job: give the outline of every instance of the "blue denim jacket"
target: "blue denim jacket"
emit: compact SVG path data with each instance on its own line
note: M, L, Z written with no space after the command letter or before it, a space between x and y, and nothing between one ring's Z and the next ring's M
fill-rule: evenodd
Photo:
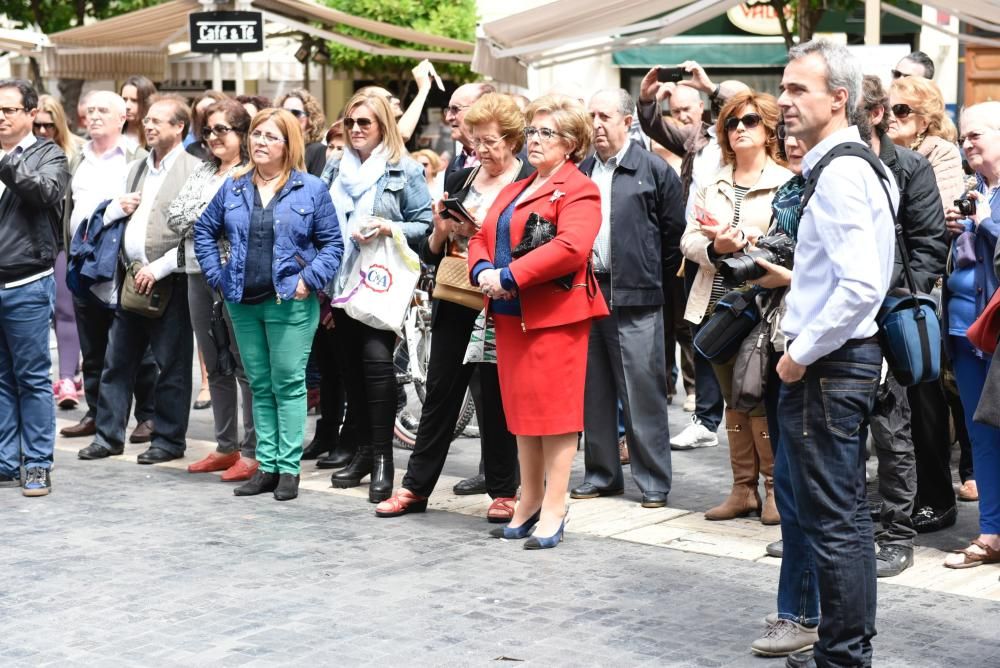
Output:
M372 215L391 221L399 225L411 247L417 250L429 231L432 220L431 199L424 175L422 166L410 157L403 156L397 164L387 164L386 172L376 183L376 195ZM328 162L321 176L324 183L330 187L339 174L340 158L335 158Z
M274 215L274 245L272 275L276 295L281 299L292 299L300 276L311 291L319 291L336 275L343 252L343 243L333 205L328 190L319 178L293 169L287 182L275 196ZM254 200L251 175L247 174L236 179L228 178L194 225L195 251L206 281L214 288L221 288L226 301L240 302L243 295L249 227ZM221 262L218 242L223 235L230 243L228 262Z

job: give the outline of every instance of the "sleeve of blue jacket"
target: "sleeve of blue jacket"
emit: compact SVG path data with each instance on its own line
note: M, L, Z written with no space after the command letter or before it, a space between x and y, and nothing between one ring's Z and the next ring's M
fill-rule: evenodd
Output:
M206 281L213 288L220 289L221 277L221 259L219 253L217 241L223 231L224 221L224 204L225 194L231 185L231 179L226 179L208 206L195 222L194 229L194 241L195 253Z
M319 251L311 263L299 274L307 286L314 291L320 291L333 279L340 265L344 247L336 214L331 197L327 189L318 183L312 192L314 208L313 241Z

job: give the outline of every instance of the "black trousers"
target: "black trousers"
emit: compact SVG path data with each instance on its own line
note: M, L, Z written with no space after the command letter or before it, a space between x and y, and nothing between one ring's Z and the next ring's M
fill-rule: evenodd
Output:
M328 329L320 324L314 337L312 350L321 376L320 383L320 417L316 423L316 437L334 448L340 443L342 422L348 429L345 420L346 397L347 355L345 355L344 338L339 328Z
M477 404L487 491L492 498L515 497L518 483L516 439L508 430L501 399L496 365L487 363L472 365L463 362L477 314L471 309L445 301L438 301L432 328L431 348L428 368L426 392L415 444L402 485L416 495L429 496L439 480L459 416L464 395L474 371L478 371L481 400Z
M393 354L396 337L395 332L375 329L354 319L342 312L335 312L335 320L340 346L346 361L345 378L348 401L348 411L357 427L358 445L370 445L375 454L391 455L393 431L396 408L396 381L393 360Z
M951 447L949 423L949 404L942 384L940 380L908 387L907 392L911 408L912 434L916 459L917 485L916 509L928 506L940 510L953 507L956 503L956 496L952 485L951 464Z

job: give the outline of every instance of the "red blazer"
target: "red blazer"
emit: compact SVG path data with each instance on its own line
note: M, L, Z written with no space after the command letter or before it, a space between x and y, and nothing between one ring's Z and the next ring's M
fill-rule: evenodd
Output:
M515 248L524 236L525 223L533 211L556 225L557 235L552 241L511 262L509 268L517 285L524 329L533 329L563 325L608 315L608 309L599 288L593 297L588 295L587 264L602 220L599 191L595 183L572 163L567 162L535 193L519 202L515 207L510 225L510 246ZM497 224L500 214L537 178L537 172L527 178L509 185L500 192L487 215L482 228L470 240L468 254L470 272L482 259L492 263L495 255ZM574 272L573 288L567 291L552 280ZM591 278L592 292L596 286ZM562 194L554 198L557 190Z

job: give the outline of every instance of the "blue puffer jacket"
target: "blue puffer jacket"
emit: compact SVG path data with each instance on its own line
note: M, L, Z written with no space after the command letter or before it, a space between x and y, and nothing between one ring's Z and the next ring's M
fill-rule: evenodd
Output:
M274 240L272 278L276 294L280 299L292 299L300 276L311 291L319 291L336 275L343 252L343 243L332 201L325 185L316 177L294 169L276 197L274 208ZM195 252L209 286L221 288L226 301L239 303L243 295L249 229L254 200L254 188L251 175L247 174L236 179L228 178L194 225ZM230 246L229 258L224 264L221 260L218 243L224 235Z

